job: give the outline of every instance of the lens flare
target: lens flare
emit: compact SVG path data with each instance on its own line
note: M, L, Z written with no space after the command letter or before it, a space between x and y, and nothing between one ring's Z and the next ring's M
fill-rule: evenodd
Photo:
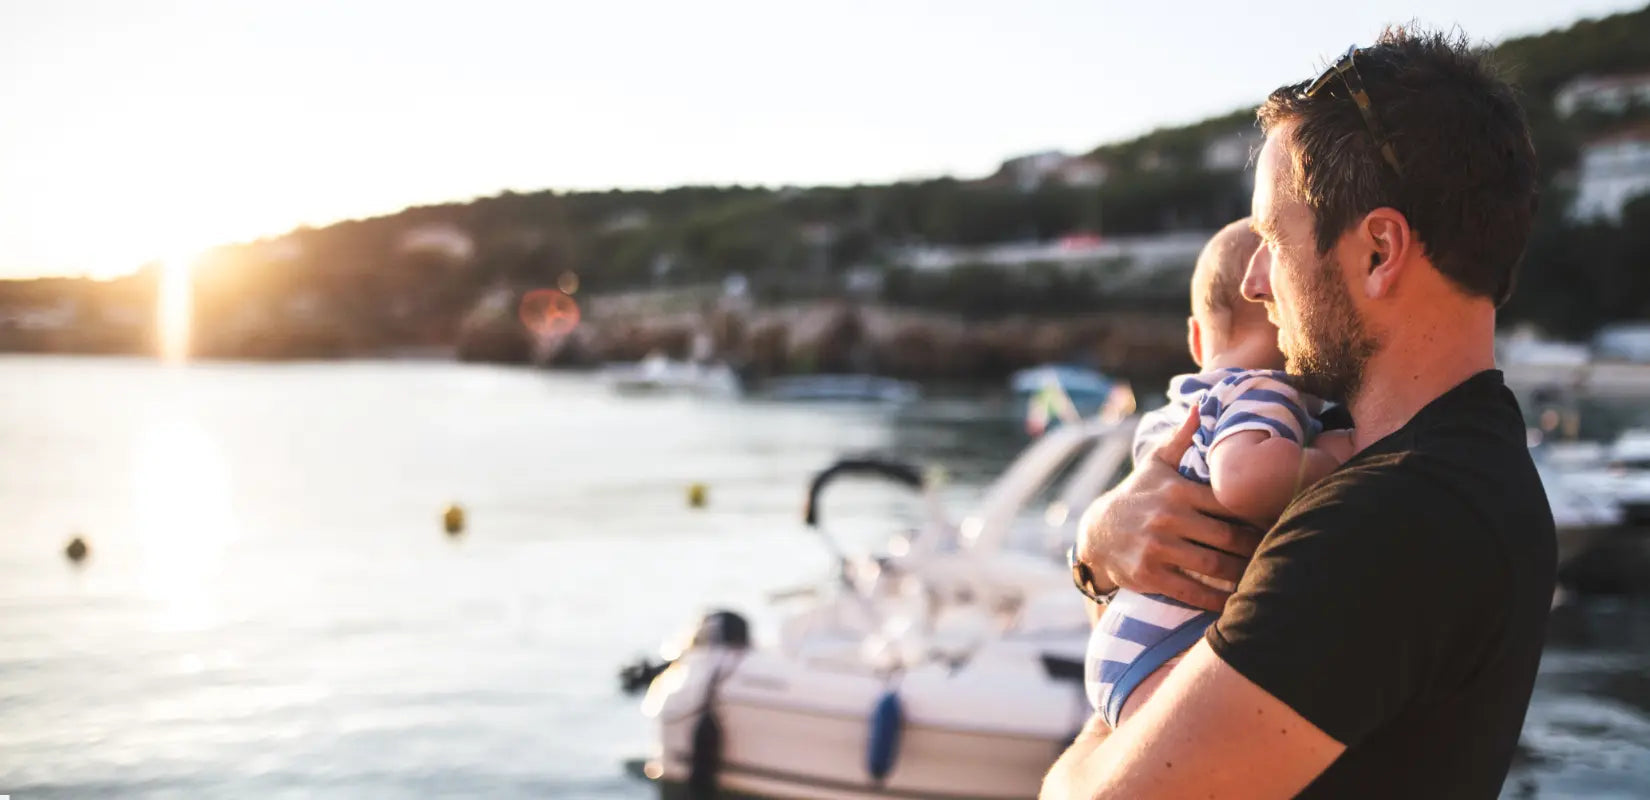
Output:
M539 337L552 338L564 336L576 328L580 320L580 312L577 302L566 293L552 289L534 289L524 294L518 308L518 316L523 325Z
M159 326L160 356L167 364L179 364L188 359L190 346L192 315L192 270L199 256L192 254L169 257L163 262L160 283L157 314Z

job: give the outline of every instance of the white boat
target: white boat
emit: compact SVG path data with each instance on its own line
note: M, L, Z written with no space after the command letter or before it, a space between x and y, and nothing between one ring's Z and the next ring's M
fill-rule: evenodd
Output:
M617 392L631 394L676 393L705 396L730 397L740 395L741 388L737 374L725 364L674 360L655 352L638 362L606 365L601 371L600 378Z
M1084 422L1063 426L1033 443L987 491L972 515L953 525L933 502L929 521L908 540L896 540L882 558L841 558L842 569L830 584L814 591L805 607L784 617L776 641L750 643L744 618L726 611L706 617L689 644L666 654L670 664L651 681L642 708L653 720L654 748L644 770L665 797L739 797L856 800L890 798L1034 798L1046 770L1091 714L1082 689L1082 657L1090 629L1083 602L1059 553L1073 538L1078 513L1127 468L1134 417L1120 423ZM922 476L904 465L850 459L820 474L810 492L807 520L818 527L820 490L840 473L872 472L920 487Z
M1626 520L1624 509L1611 492L1585 477L1537 460L1537 466L1553 516L1557 535L1558 563L1562 566L1591 549L1609 533L1620 528Z
M973 513L954 525L931 500L930 520L908 540L895 540L881 558L841 558L842 569L828 585L782 594L808 601L782 618L774 642L752 641L745 617L720 611L701 620L687 641L664 648L665 662L630 676L648 689L642 710L652 719L653 748L642 770L665 798L802 798L852 800L893 797L986 800L1035 797L1046 770L1091 713L1082 691L1082 657L1091 628L1066 566L1052 555L1073 540L1079 513L1127 469L1135 417L1113 424L1090 420L1058 427L1033 443L986 492ZM1577 485L1550 467L1541 468L1564 541L1574 544L1621 523L1620 509L1584 484ZM818 528L820 491L840 474L869 471L920 488L923 477L909 466L870 460L847 460L821 473L810 490L806 519Z
M1588 494L1617 507L1622 518L1619 522L1631 525L1650 525L1650 429L1637 428L1624 431L1609 445L1558 445L1550 460L1563 466L1558 470L1560 482L1569 490Z

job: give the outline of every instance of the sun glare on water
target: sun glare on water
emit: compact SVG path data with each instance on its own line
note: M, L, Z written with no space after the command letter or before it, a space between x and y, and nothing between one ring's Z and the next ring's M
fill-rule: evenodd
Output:
M191 253L168 258L164 261L160 283L158 316L159 324L160 354L163 361L169 364L182 364L189 356L192 314L192 271L198 255Z
M239 536L239 525L233 508L231 479L218 444L187 407L175 400L152 409L133 443L131 477L134 528L141 555L143 586L155 605L155 626L165 630L198 630L211 624L215 617L216 585L225 551Z

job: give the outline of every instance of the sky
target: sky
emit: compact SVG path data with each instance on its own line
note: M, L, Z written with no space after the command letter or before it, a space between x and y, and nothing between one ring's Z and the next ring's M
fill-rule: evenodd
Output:
M1476 40L1495 41L1636 7L1644 0L1431 0L1413 5L1276 0L1259 11L1246 2L1099 0L777 2L773 0L543 0L432 2L413 0L0 0L0 278L56 274L118 275L156 258L180 258L209 246L425 204L517 191L715 184L812 185L987 174L1006 157L1052 148L1073 152L1257 103L1272 87L1308 78L1352 43L1368 43L1385 23L1415 19L1433 26L1458 25Z

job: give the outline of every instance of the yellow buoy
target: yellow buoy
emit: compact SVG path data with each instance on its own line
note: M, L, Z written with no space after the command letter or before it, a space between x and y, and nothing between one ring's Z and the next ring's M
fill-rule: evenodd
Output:
M707 487L702 483L694 483L689 485L687 493L687 501L690 508L703 508L707 502Z
M448 535L455 536L463 532L465 525L465 511L461 506L455 503L448 506L443 513L442 520L444 529Z
M81 537L76 536L69 542L64 551L67 558L73 562L78 563L84 560L89 553L89 547Z

